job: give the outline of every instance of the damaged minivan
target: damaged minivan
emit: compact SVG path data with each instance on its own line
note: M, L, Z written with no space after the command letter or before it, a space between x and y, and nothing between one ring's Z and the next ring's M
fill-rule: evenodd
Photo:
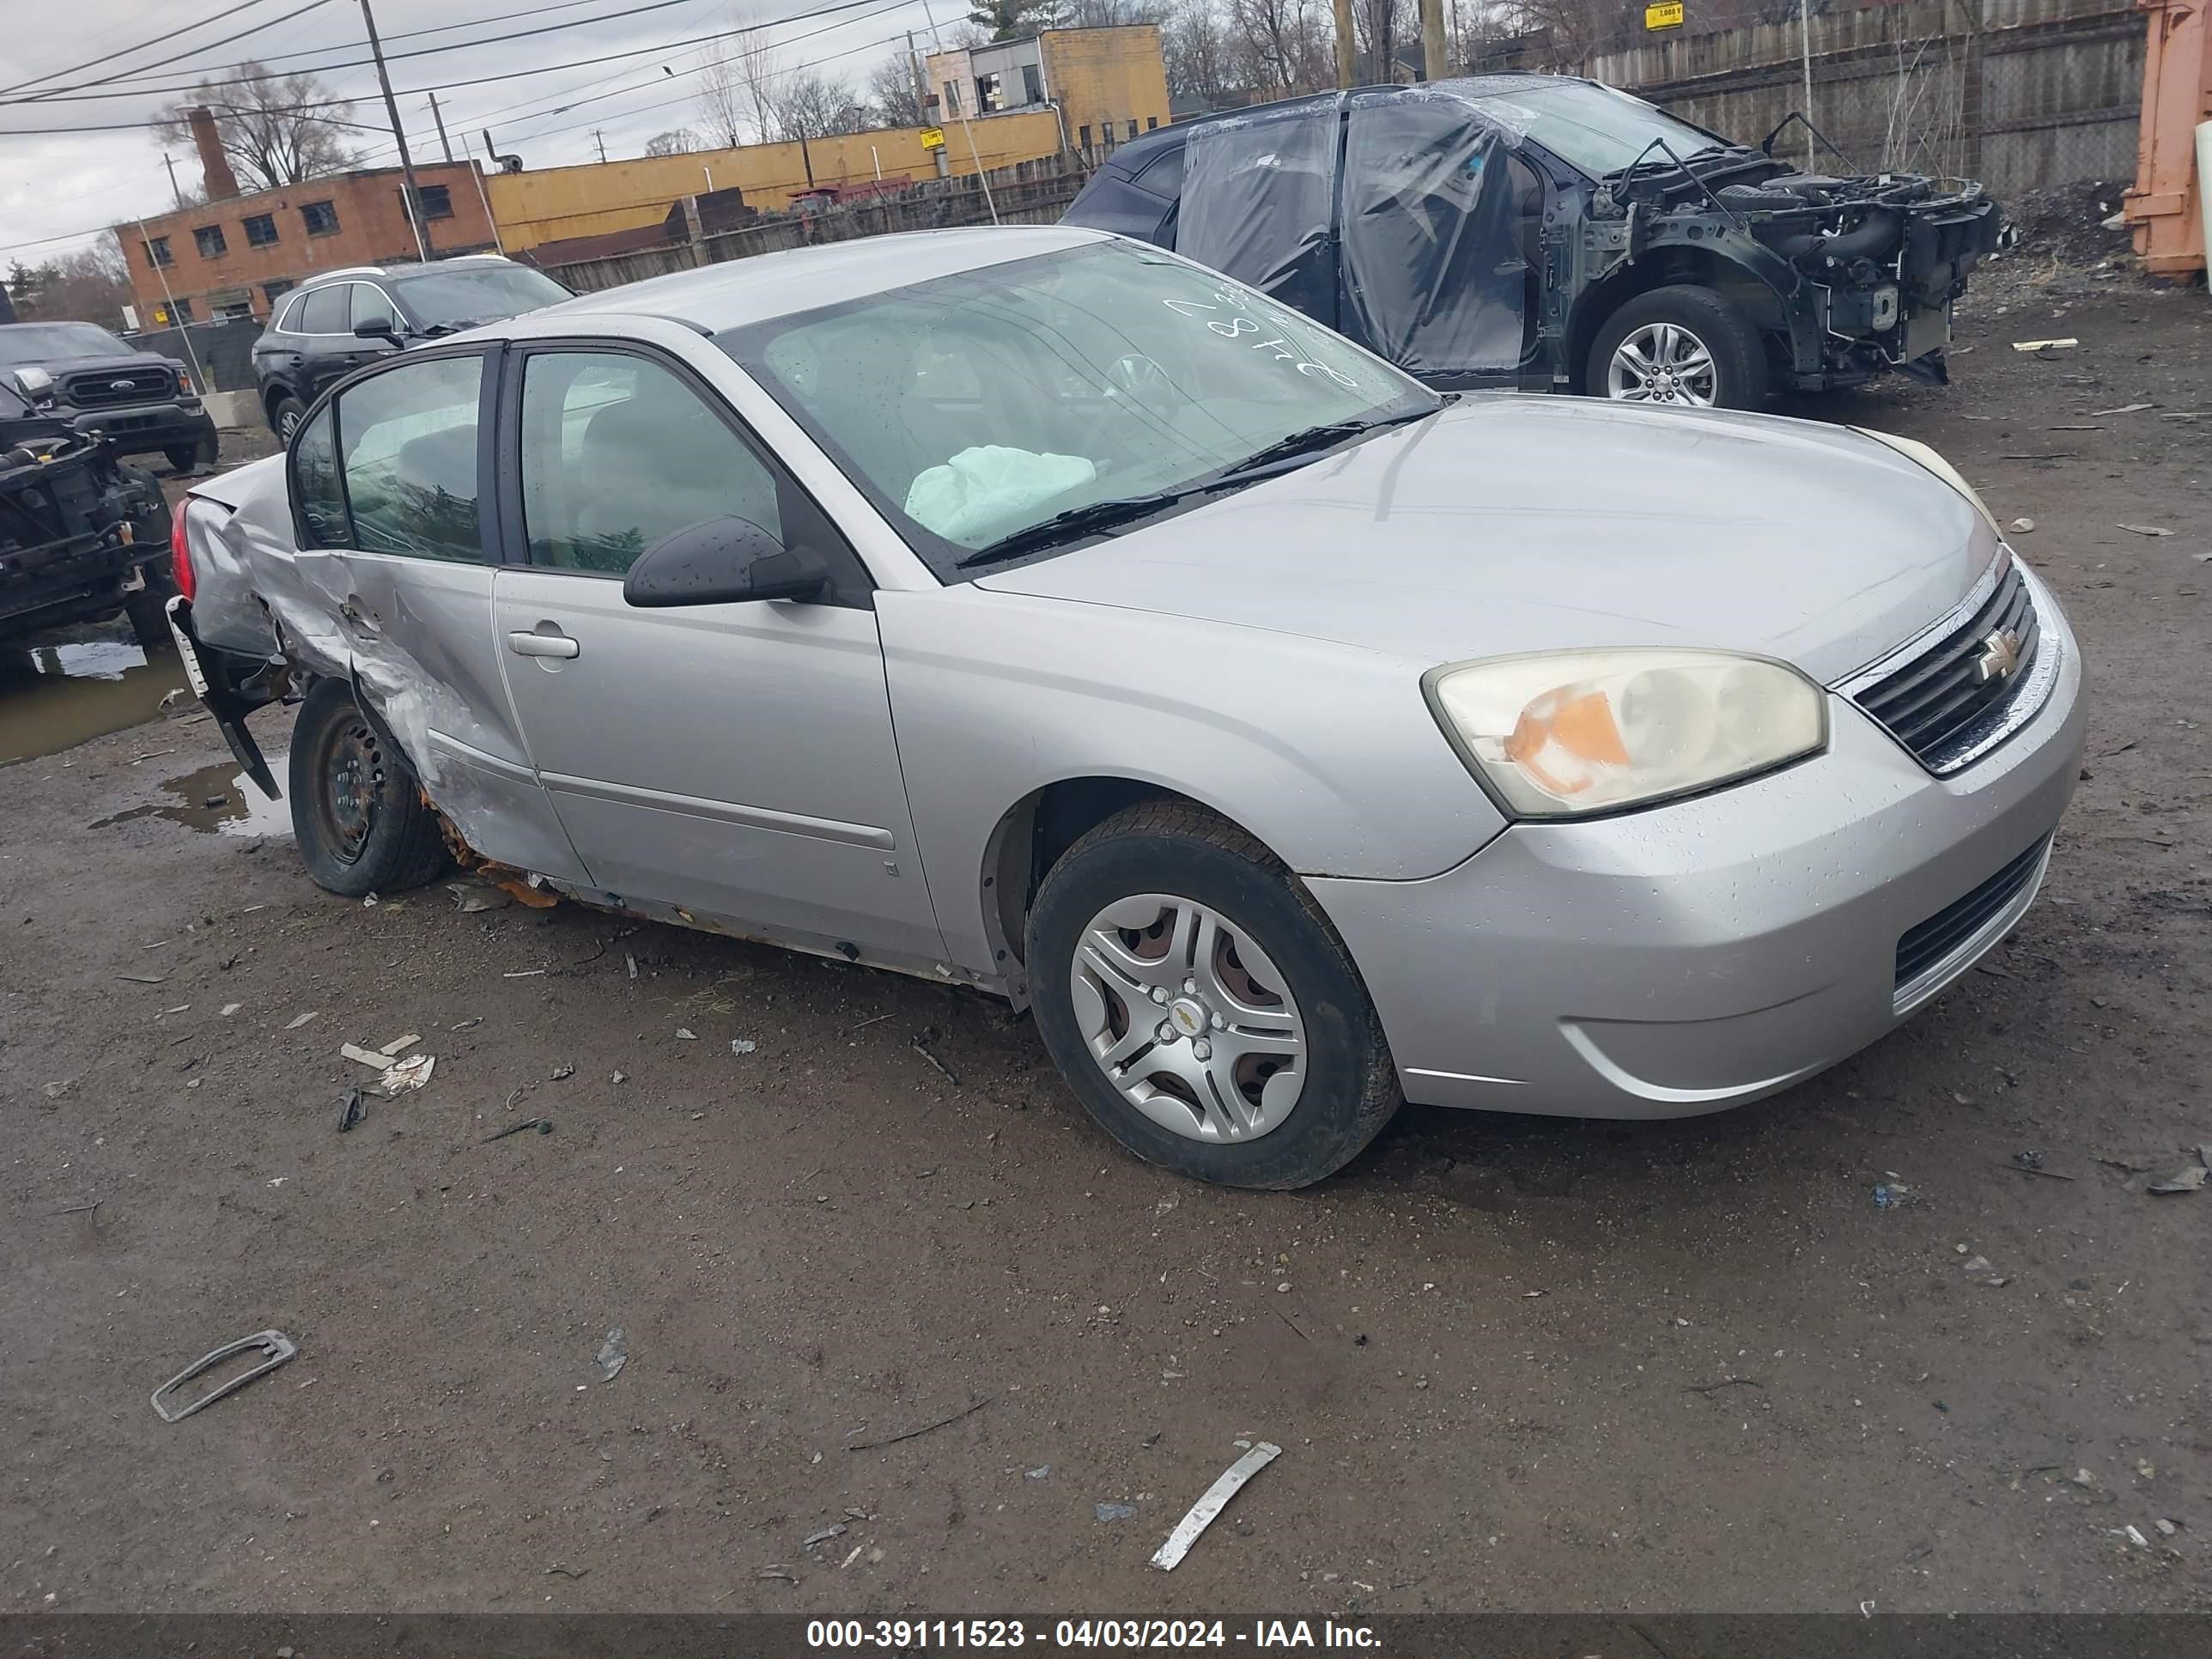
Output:
M1321 95L1176 125L1121 146L1078 197L1065 220L1171 248L1292 305L1441 390L1502 386L1698 406L1756 409L1771 389L1813 392L1859 384L1891 371L1942 383L1954 304L1977 263L1999 245L2000 211L1977 183L1907 174L1801 172L1771 153L1788 122L1758 147L1736 143L1605 85L1571 77L1510 74Z
M1210 1180L1267 1188L1312 1182L1356 1157L1402 1102L1591 1117L1698 1114L1778 1092L1881 1036L1966 970L2029 910L2077 775L2085 720L2080 656L2060 607L1954 469L1912 441L1772 416L1434 390L1285 305L1171 252L1090 230L1027 226L884 236L768 254L592 295L388 357L320 397L282 456L198 483L181 507L174 623L196 686L264 788L252 709L293 701L286 792L306 872L334 894L392 893L463 857L583 903L961 986L1033 1010L1037 1035L1083 1107L1137 1156Z

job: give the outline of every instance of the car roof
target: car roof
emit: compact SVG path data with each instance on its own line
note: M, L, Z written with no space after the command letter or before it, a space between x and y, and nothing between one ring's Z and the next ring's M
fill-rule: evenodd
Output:
M1111 239L1103 232L1060 226L1012 226L914 232L881 235L752 256L623 285L534 310L495 330L558 332L578 319L611 314L667 318L713 333L864 297L935 278Z
M398 262L381 264L364 264L318 272L301 281L295 291L302 292L337 283L376 277L399 277L424 271L478 264L512 264L517 263L499 254L480 253L457 256L448 260Z

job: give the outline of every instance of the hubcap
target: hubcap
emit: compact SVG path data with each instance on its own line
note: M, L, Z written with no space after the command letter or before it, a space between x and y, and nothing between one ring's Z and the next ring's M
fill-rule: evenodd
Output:
M1152 1122L1188 1139L1219 1143L1249 1141L1280 1126L1296 1105L1305 1077L1306 1046L1303 1020L1283 976L1249 934L1224 916L1188 898L1149 893L1121 900L1101 910L1082 932L1069 972L1072 1003L1084 1040L1109 1082Z
M1615 349L1607 369L1607 394L1612 400L1651 402L1712 407L1717 391L1717 371L1710 349L1696 334L1679 325L1652 322L1632 331Z

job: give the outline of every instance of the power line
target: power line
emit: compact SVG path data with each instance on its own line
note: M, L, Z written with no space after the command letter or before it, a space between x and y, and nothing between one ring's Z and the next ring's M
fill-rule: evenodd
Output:
M129 72L135 75L167 65L281 25L327 3L329 0L307 0L307 3L278 17L252 26L217 40L197 46ZM79 88L104 85L123 77L119 76L102 77L72 87L44 89L22 99L0 99L0 103L27 104L78 100L74 95ZM105 94L99 96L131 95L123 94Z
M160 44L263 3L263 0L239 0L239 3L128 47L114 50L82 64L33 76L25 81L0 87L0 93L12 92L107 62Z
M10 104L70 102L148 97L169 94L197 92L205 86L242 85L283 78L295 73L318 73L374 64L374 58L361 58L293 70L266 70L216 81L97 92L57 89L54 95L0 100ZM625 21L632 17L680 5L696 3L697 0L648 0L644 3L599 16L550 24L465 41L384 54L386 63L460 51L611 21ZM106 84L97 80L79 83L82 88ZM310 0L310 4L323 4L325 0Z
M838 0L834 3L743 27L566 63L544 65L534 69L517 69L408 89L395 95L410 97L586 67L623 59L674 52L747 33L757 29L858 9L878 3L879 0ZM134 131L151 125L150 120L37 128L0 128L0 137L42 137L75 133ZM574 24L556 26L405 54L389 54L394 58L457 50L550 32L554 28L578 26ZM352 100L336 100L312 105L256 106L259 113L311 113L329 106L329 101L349 102ZM222 84L239 84L276 77L258 75ZM656 0L657 4L684 3L687 0ZM193 91L197 88L181 88L175 90Z

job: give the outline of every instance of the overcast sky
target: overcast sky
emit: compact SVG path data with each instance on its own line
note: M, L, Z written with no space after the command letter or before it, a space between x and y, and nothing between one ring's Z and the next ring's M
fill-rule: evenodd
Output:
M321 0L299 16L275 22L309 1L220 0L70 0L11 19L0 84L53 77L0 94L0 263L40 260L83 246L112 222L174 207L160 144L143 129L86 132L58 129L143 122L185 85L250 56L292 70L367 58L360 0ZM830 0L373 0L410 144L417 161L441 155L424 91L451 82L478 81L438 94L456 150L483 148L477 133L488 122L501 152L520 153L532 168L595 161L599 128L610 157L636 156L654 133L694 123L702 47L674 44L816 10ZM907 28L927 51L927 16L946 31L967 12L963 0L867 0L850 11L769 27L782 64L846 76L858 90ZM347 119L387 128L372 67L329 68L323 78L354 101ZM369 166L397 164L388 131L349 132ZM31 100L43 89L129 74L127 82L82 90L130 96ZM555 33L471 48L457 43L556 23L574 23ZM172 149L181 182L198 185L199 166L189 146ZM226 46L205 46L259 23L271 25ZM597 64L584 61L638 48L637 55ZM188 52L175 63L136 72L158 60Z

